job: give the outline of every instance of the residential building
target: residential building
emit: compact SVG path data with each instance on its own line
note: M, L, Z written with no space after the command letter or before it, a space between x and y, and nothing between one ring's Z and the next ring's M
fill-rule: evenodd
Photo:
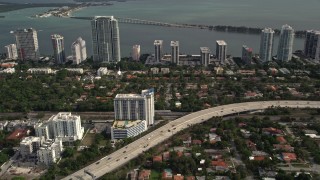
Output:
M163 45L163 40L156 40L154 41L155 53L155 58L156 62L161 62L162 57L163 53L162 55Z
M246 65L250 65L252 60L253 54L253 49L248 47L245 45L243 45L242 48L242 60Z
M210 60L211 50L207 47L200 47L201 64L201 65L205 67L206 67L210 64Z
M115 63L120 62L121 58L120 47L120 37L119 33L118 20L116 19L112 16L95 16L95 18L91 21L92 29L93 52L93 61L97 62L108 63Z
M42 137L46 140L49 139L49 131L48 124L46 123L40 123L36 125L35 128L35 133L36 137Z
M80 37L74 42L73 42L71 47L72 55L73 64L79 64L87 59L86 42Z
M220 62L220 64L225 64L225 63L227 56L227 43L223 40L217 40L216 43L216 56L217 58Z
M3 70L0 70L0 73L12 74L15 73L15 68L7 68Z
M74 115L73 115L69 112L61 112L56 115L54 115L47 121L42 124L36 125L36 135L40 137L40 136L44 136L50 139L54 139L58 138L62 140L64 142L69 142L79 140L83 139L82 138L84 133L84 129L81 125L81 121L80 116Z
M50 68L31 68L26 72L33 74L51 74L55 72Z
M125 138L134 137L147 130L147 125L145 120L139 120L127 121L119 120L121 121L115 120L111 128L111 139L123 139Z
M305 56L314 60L320 61L320 31L310 30L309 29L306 33L306 36L304 48L304 52Z
M279 42L278 47L277 55L277 59L281 61L288 61L292 59L293 44L294 36L294 30L291 26L287 25L283 25L281 30Z
M45 164L47 166L57 162L61 157L61 152L62 154L63 148L62 141L59 139L51 140L53 139L48 139L48 140L44 142L37 152L38 162Z
M10 44L6 46L5 47L6 57L7 59L16 60L18 57L17 48L16 44Z
M155 117L154 108L154 89L152 88L153 89L142 90L141 94L117 94L114 100L114 104L115 120L145 120L147 125L148 126L152 126L154 123L154 115Z
M15 34L16 43L18 54L18 58L21 60L38 60L40 55L39 50L38 39L36 30L32 28L28 28L30 29L19 29L13 32L14 36Z
M170 69L168 68L161 68L160 70L162 74L169 74L170 73Z
M171 41L171 63L176 64L178 65L179 63L179 41Z
M140 57L140 45L133 45L132 50L132 59L135 61L139 61Z
M51 38L53 47L55 62L57 64L62 64L66 62L65 52L64 45L64 37L58 34L55 34L51 35Z
M274 36L274 30L273 30L270 28L264 28L266 29L262 30L260 42L260 59L264 62L266 62L271 61L272 57L273 48Z
M83 68L65 68L68 72L76 74L83 74L84 72Z
M109 73L107 67L100 67L97 71L97 75L101 77L102 76L107 75Z
M41 145L41 139L40 137L36 137L31 136L27 137L24 137L20 143L20 155L24 158L26 158L36 153L39 149Z
M159 68L155 67L151 68L150 69L151 73L154 74L159 74L160 71Z

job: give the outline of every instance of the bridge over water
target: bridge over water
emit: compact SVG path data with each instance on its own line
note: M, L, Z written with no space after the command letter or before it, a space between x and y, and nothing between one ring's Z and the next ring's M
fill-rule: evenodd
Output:
M135 18L131 18L115 17L115 19L117 19L119 23L136 24L148 25L159 26L173 27L182 28L190 28L207 29L213 29L213 26L204 25L186 24L177 23L159 22L161 21L144 20ZM92 17L69 17L75 19L91 20L94 18Z

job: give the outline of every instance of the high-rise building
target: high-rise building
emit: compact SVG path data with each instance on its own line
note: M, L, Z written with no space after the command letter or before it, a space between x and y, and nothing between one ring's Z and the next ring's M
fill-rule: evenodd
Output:
M210 62L210 60L211 50L207 47L200 47L200 51L201 63L202 66L207 67Z
M266 62L271 61L272 57L273 48L274 36L274 30L273 30L270 28L264 28L266 29L262 30L260 42L260 59L264 62Z
M309 29L306 33L306 37L305 41L304 52L305 56L314 60L320 60L320 31L310 30Z
M6 46L5 45L5 50L7 59L16 60L18 57L17 49L16 44L10 44Z
M132 59L135 61L139 61L140 57L140 45L133 45L132 50Z
M71 115L71 113L69 112L61 112L56 115L54 115L47 121L42 124L38 124L35 128L36 136L52 139L60 138L63 142L68 142L72 141L81 140L83 136L84 132L84 128L82 127L81 126L81 121L80 116L75 115Z
M37 34L37 32L35 29L31 28L27 29L19 29L13 32L15 36L17 49L18 53L18 56L20 60L38 60L40 55L39 50Z
M38 151L41 145L41 139L40 137L36 137L30 136L28 137L24 137L20 143L20 155L24 158L34 155L36 155L37 149Z
M154 89L148 89L146 90L142 90L142 94L117 94L114 100L114 104L115 120L145 120L147 124L147 126L150 126L154 124Z
M219 60L221 64L225 64L225 61L227 57L227 43L223 40L217 40L216 43L216 56L218 60Z
M52 37L51 38L54 52L55 63L58 64L62 64L66 62L65 52L64 45L64 37L58 34L54 34L50 36Z
M294 30L291 26L287 25L283 25L281 30L278 47L277 55L277 59L281 61L288 61L292 59L293 44L294 36Z
M73 64L79 64L87 59L86 43L80 36L76 41L72 43L71 48L72 54Z
M171 41L171 63L177 64L178 66L179 62L179 41Z
M115 63L120 62L121 57L120 48L120 39L118 23L117 19L116 19L112 16L97 16L91 21L92 29L93 51L93 61L97 62L110 63Z
M45 164L47 166L52 165L50 164L56 163L58 159L60 159L63 148L62 141L59 139L48 139L43 143L37 152L37 154L38 162L41 163Z
M155 58L156 62L160 62L162 57L163 44L163 40L156 40L154 41L155 53Z
M246 65L250 65L252 60L253 53L253 49L248 47L245 45L243 45L242 48L242 61L245 62Z

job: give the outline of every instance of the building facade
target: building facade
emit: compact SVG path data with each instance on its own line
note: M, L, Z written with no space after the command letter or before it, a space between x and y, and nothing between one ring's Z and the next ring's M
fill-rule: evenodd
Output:
M133 45L132 50L132 60L137 61L141 60L140 59L140 45Z
M171 63L176 64L178 65L179 63L179 41L171 41Z
M253 54L253 49L248 47L245 45L243 45L242 48L242 60L246 65L250 65L252 60Z
M294 36L294 30L291 26L287 25L283 25L281 30L278 47L277 55L277 59L281 61L288 61L292 59L293 46Z
M136 120L132 121L114 121L114 122L111 128L111 139L122 139L136 136L147 130L147 125L145 120Z
M126 121L137 120L145 120L147 124L147 126L152 126L154 123L154 89L146 89L148 90L143 90L141 94L117 94L114 100L114 104L115 120L122 120Z
M80 36L76 41L72 43L71 47L72 55L73 64L79 64L87 59L87 56L86 43Z
M163 53L162 55L163 51L162 53L163 49L163 40L155 40L154 42L155 54L155 58L156 62L161 62L162 57Z
M35 29L31 28L27 29L19 29L13 32L14 36L15 35L17 50L18 54L18 58L21 60L38 60L40 56L39 49L38 41L37 32Z
M201 63L202 66L207 67L210 63L211 50L207 47L200 47L200 51Z
M118 23L117 19L116 19L112 16L97 16L91 21L92 29L93 53L93 61L97 62L108 63L115 63L120 62L121 57L120 48L120 39Z
M84 133L84 129L81 125L81 121L80 116L74 115L73 115L69 112L61 112L56 115L54 115L47 121L42 124L40 124L36 125L35 129L36 133L36 136L43 137L41 136L48 137L45 139L54 139L58 138L62 140L64 142L70 142L83 139L82 138Z
M227 56L227 43L223 40L217 40L216 43L216 56L217 58L220 62L220 64L225 64L225 63Z
M7 59L16 60L18 57L17 49L16 44L10 44L6 46L5 45L5 50Z
M36 153L39 149L41 145L41 138L39 137L34 137L31 136L23 138L21 142L20 143L20 154L23 158L27 158L33 155L36 155Z
M320 31L310 30L309 29L306 33L306 36L304 48L304 55L309 58L319 61L320 59Z
M270 28L264 28L266 29L262 30L260 42L260 58L263 62L267 62L272 60L273 45L274 39L274 30L273 30Z
M58 139L52 140L54 139L49 139L43 143L37 152L37 154L38 162L41 163L45 164L47 166L57 162L61 157L61 152L62 154L63 148L62 141Z
M65 52L64 43L64 37L58 34L55 34L51 35L52 44L54 53L55 63L58 64L62 64L66 62Z

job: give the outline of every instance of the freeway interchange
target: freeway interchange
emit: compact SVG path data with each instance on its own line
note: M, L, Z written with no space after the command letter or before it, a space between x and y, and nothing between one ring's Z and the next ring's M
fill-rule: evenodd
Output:
M247 112L265 109L272 106L276 106L293 108L320 108L320 101L258 101L256 102L248 102L225 105L215 107L207 109L192 113L172 121L161 127L140 138L126 146L114 152L109 155L104 157L98 161L89 165L82 169L75 172L67 177L63 178L63 180L87 180L96 179L102 176L107 173L111 172L118 168L119 168L146 151L150 148L155 146L166 140L172 136L180 131L189 127L194 124L198 124L208 120L213 117L220 117L228 115L237 114L243 112Z

